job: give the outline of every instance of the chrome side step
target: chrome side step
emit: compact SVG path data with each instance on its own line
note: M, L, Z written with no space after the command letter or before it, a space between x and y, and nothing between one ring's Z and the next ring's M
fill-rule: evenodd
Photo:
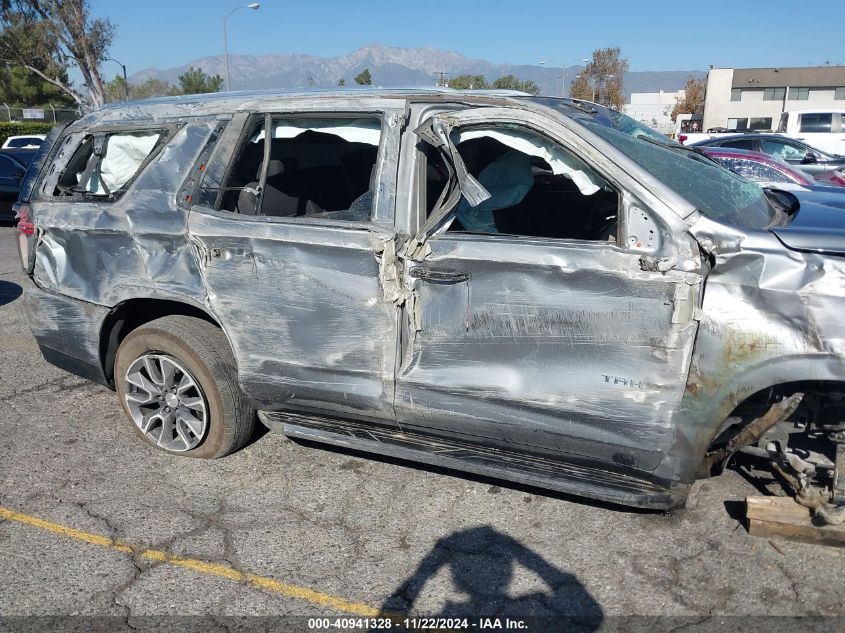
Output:
M397 429L343 419L283 411L259 411L258 416L265 425L288 436L445 468L463 471L623 505L663 510L684 506L687 487L670 488L639 477L586 465L489 447L444 438L401 431Z

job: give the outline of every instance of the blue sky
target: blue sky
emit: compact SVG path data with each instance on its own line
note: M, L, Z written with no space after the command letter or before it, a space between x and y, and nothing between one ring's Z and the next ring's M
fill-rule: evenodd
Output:
M345 54L363 45L375 42L391 46L439 48L494 62L535 63L543 58L573 63L600 47L620 45L633 70L704 70L709 65L742 67L845 63L845 37L840 19L822 19L820 11L799 12L794 1L772 0L765 2L710 0L695 3L660 1L627 2L614 0L587 2L520 0L501 1L425 0L416 3L405 0L265 0L258 11L240 10L229 21L229 53L261 54L298 52L327 57ZM119 28L110 55L126 64L129 75L147 67L169 68L200 57L222 54L222 17L241 3L236 0L91 0L92 15L109 17ZM115 64L104 75L120 72ZM839 15L830 4L831 15Z

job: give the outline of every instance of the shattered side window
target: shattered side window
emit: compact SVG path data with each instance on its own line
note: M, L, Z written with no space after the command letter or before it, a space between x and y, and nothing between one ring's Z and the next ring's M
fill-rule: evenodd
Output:
M450 137L468 172L490 196L476 203L463 196L455 209L455 219L448 230L487 234L506 234L519 236L604 241L615 241L617 233L618 196L616 191L582 160L554 142L530 130L509 126L479 127L457 130Z
M82 144L69 161L58 181L54 195L77 196L101 196L111 198L123 190L126 186L137 174L144 163L151 155L164 135L165 130L143 130L91 135L85 138Z
M256 126L236 153L220 203L220 209L245 215L259 215L275 217L307 217L365 222L371 220L375 190L374 179L382 132L380 118L376 116L300 117L273 115ZM269 135L269 149L266 140Z
M609 143L708 216L721 221L751 228L765 228L774 219L774 213L761 188L756 184L715 163L711 160L692 151L674 149L640 139L610 127L582 119L582 124Z

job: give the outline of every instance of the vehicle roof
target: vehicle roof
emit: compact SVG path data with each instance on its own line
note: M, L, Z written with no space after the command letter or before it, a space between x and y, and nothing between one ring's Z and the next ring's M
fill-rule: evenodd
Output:
M532 96L527 93L507 90L482 90L462 91L445 88L394 88L390 89L362 87L346 89L296 91L264 90L241 91L171 96L109 103L83 116L84 120L144 119L153 116L166 116L171 110L174 117L183 116L189 112L200 115L209 115L246 109L281 100L346 100L358 98L409 100L454 100L483 102L492 99L505 101L515 97Z
M465 91L439 88L367 88L335 90L288 91L269 90L172 96L107 104L86 114L69 125L69 130L78 130L97 125L118 125L135 122L162 121L178 121L187 118L229 115L239 111L259 111L292 105L301 100L307 109L314 108L317 112L324 102L328 110L334 100L339 108L348 107L349 100L368 99L374 102L395 100L401 102L466 104L484 106L517 107L538 111L559 110L561 105L571 107L571 118L593 117L607 109L603 106L582 100L560 97L541 97L518 91L502 90L477 90Z
M249 90L169 96L114 102L102 106L100 110L116 109L144 104L153 104L239 101L246 99L255 99L267 97L283 98L306 97L348 97L352 96L389 97L406 98L410 96L435 94L497 96L525 96L529 93L512 90L497 90L493 89L477 90L458 90L445 87L416 87L394 88L355 87L339 89L279 90L275 89Z

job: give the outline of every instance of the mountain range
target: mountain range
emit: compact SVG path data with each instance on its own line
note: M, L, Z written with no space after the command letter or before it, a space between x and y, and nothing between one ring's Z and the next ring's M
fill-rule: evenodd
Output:
M485 76L489 82L503 75L512 74L523 80L532 80L538 84L543 95L560 95L561 77L565 79L566 89L584 66L577 65L564 68L539 65L494 64L484 60L467 58L459 53L426 48L402 48L370 43L344 56L325 58L303 54L229 55L231 89L287 89L336 87L342 78L347 86L355 86L354 77L368 67L375 85L383 87L407 87L434 86L439 73L446 73L445 77L467 74ZM633 92L675 91L683 88L689 75L700 79L706 74L702 71L636 71L626 73L624 80L626 96ZM130 76L132 84L152 78L178 84L178 77L191 66L200 68L207 74L225 76L225 57L221 55L195 59L184 65L165 69L149 68Z

